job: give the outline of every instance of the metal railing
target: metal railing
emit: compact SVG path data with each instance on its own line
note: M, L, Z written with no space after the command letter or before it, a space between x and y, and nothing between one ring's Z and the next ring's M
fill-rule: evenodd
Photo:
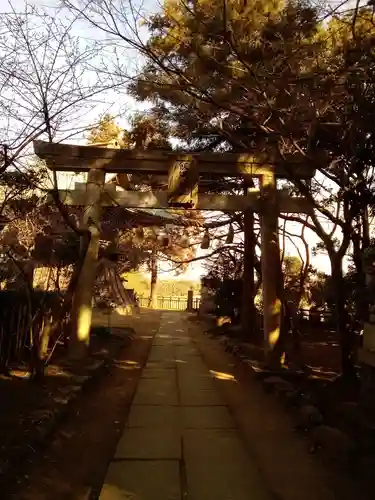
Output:
M168 310L185 311L188 306L188 301L187 297L175 296L163 297L165 296L158 296L156 300L155 308L164 310ZM138 297L138 302L140 307L149 307L149 297ZM193 297L193 309L198 309L200 302L200 297Z

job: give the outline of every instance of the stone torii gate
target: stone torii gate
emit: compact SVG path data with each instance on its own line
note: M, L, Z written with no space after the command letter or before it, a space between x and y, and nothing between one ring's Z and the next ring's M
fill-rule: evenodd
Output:
M291 156L282 162L280 158L256 158L249 154L225 153L197 153L187 154L176 152L114 149L95 146L82 146L34 141L34 151L40 158L45 160L48 168L54 171L88 172L86 190L59 191L61 201L69 205L80 205L85 207L83 222L92 235L75 298L76 332L72 332L82 344L88 343L91 320L91 304L93 283L99 243L100 207L115 205L127 208L142 208L165 209L171 208L228 211L259 212L261 227L261 263L263 283L264 343L267 353L273 352L280 335L282 290L280 253L278 233L278 213L308 213L311 207L304 198L290 197L283 191L277 191L276 178L286 179L290 178L311 179L315 174L315 168L307 164L305 158ZM168 191L144 192L124 190L119 192L114 185L105 185L105 173L168 175ZM247 189L244 195L228 195L202 194L198 192L200 177L229 177L258 178L260 189ZM245 224L247 232L253 229ZM245 245L247 235L245 229Z

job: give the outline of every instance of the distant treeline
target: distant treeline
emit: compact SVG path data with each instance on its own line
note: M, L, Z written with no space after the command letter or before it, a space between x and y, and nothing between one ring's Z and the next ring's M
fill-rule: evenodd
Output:
M200 284L201 283L187 280L159 280L158 284L157 293L158 296L163 296L167 297L172 296L187 296L189 290L193 289L195 294L200 294ZM149 294L150 284L147 276L137 272L124 275L124 278L128 280L125 284L125 288L133 289L140 296L146 296Z

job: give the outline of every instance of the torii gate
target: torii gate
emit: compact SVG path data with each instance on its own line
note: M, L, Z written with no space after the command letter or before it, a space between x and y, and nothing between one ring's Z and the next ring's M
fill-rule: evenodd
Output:
M256 158L249 154L225 153L197 153L187 154L176 152L114 149L97 146L81 146L34 141L34 151L40 158L45 160L48 168L54 171L88 172L86 191L76 190L59 192L61 201L69 205L85 205L84 222L91 233L91 241L75 296L76 324L73 333L82 344L88 343L91 320L91 308L92 292L99 242L100 206L119 205L125 208L152 208L156 209L181 208L216 211L255 211L260 213L261 233L261 260L263 284L264 340L266 352L272 352L279 338L281 322L281 295L280 284L281 268L278 232L278 213L308 213L311 205L303 198L291 197L282 191L277 191L276 178L285 178L311 179L315 174L315 168L307 163L305 158L292 156L281 162L280 158ZM117 191L115 185L105 185L105 173L168 175L168 192ZM259 178L261 189L250 189L243 196L232 195L198 194L199 177L204 176Z

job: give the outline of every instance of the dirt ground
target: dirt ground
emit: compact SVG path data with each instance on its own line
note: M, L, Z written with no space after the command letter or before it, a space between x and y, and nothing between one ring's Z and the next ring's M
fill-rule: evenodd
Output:
M93 335L89 356L77 366L67 363L66 356L66 350L62 348L58 351L55 360L47 367L43 381L30 381L28 368L24 366L13 366L7 375L0 375L0 398L2 410L0 414L0 489L2 493L13 484L25 464L53 430L65 416L72 400L78 397L79 393L87 388L101 372L105 372L106 359L111 357L118 349L128 341L128 336L106 338Z

